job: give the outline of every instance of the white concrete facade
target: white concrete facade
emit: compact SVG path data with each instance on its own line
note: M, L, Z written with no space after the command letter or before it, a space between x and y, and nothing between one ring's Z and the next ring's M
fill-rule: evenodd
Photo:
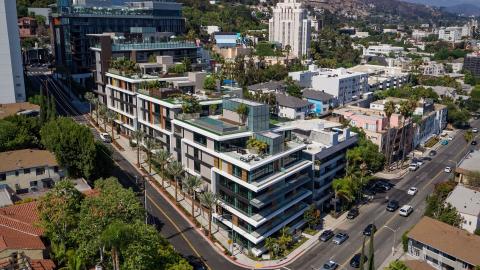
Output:
M9 103L24 102L26 99L23 70L21 51L20 46L19 31L17 23L17 18L16 1L8 0L0 0L0 37L0 59L2 60L0 63L0 103Z
M387 44L381 44L379 45L374 45L370 46L367 48L365 48L363 54L368 56L389 55L392 53L396 55L397 55L401 54L404 50L404 48L402 47L397 47Z
M438 37L439 40L441 40L456 43L461 41L462 35L463 30L462 27L446 27L448 28L443 28L439 30Z
M311 37L311 21L307 17L307 11L303 6L301 2L297 0L285 0L277 4L273 9L273 13L272 17L269 21L269 41L280 43L284 49L288 44L290 47L290 55L300 58L305 55L308 57Z

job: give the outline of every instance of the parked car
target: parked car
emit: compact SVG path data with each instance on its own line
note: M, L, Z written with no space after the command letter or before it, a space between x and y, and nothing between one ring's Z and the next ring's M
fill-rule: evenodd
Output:
M394 185L387 181L384 180L380 180L376 182L375 183L374 185L379 188L385 190L383 191L387 191L391 189Z
M368 236L370 236L376 232L376 226L373 224L368 224L365 228L363 232L363 235Z
M474 133L478 133L478 128L472 128L472 132Z
M359 268L360 266L362 255L363 254L357 253L351 258L350 262L350 266L354 268ZM363 255L364 260L363 261L364 263L368 261L368 257L365 255Z
M448 139L450 141L452 141L454 137L452 136L448 136L447 140Z
M334 237L332 241L335 244L340 245L344 242L349 238L348 234L344 233L337 233Z
M405 205L401 207L399 211L399 215L406 217L410 215L413 211L413 207L409 205Z
M448 166L446 168L445 166L444 172L449 173L453 172L452 171L452 168Z
M433 150L432 149L429 153L429 156L435 156L437 153L437 151Z
M415 187L410 187L407 192L408 195L414 196L418 191L419 190Z
M107 143L111 143L112 141L111 136L107 133L100 133L100 137L103 142Z
M477 145L477 142L475 140L471 142L471 145Z
M332 270L337 269L339 265L334 261L330 260L324 264L319 270Z
M353 219L359 215L359 210L357 208L353 208L350 210L349 211L347 215L347 219Z
M208 269L203 260L197 257L193 256L187 256L186 259L191 266L193 266L193 270L206 270Z
M449 141L447 140L442 140L441 143L441 145L445 145L443 146L448 145Z
M376 191L373 189L364 189L362 193L364 198L366 198L366 199L371 201L371 200L375 199Z
M390 200L387 205L386 210L390 212L394 212L395 211L399 208L399 202L395 200Z
M416 159L416 163L418 167L421 167L424 163L422 159L418 159L417 161Z
M410 171L416 171L419 167L420 166L416 163L411 163L408 168Z
M325 230L325 232L324 230L320 236L319 235L319 240L323 242L325 242L329 240L334 236L334 232L331 230Z

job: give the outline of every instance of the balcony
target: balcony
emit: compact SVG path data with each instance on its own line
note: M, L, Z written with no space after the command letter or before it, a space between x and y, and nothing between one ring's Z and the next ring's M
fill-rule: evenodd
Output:
M143 88L137 90L138 93L144 95L160 99L165 99L170 97L173 95L177 95L182 93L180 90L172 88L161 88L143 89Z

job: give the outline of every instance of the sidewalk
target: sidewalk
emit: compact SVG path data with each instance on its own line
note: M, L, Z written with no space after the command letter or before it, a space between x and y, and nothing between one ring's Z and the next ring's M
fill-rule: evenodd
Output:
M178 193L178 202L174 203L175 193L175 187L166 180L164 181L165 185L162 190L162 179L152 168L152 173L148 175L148 164L146 161L146 155L142 150L140 153L140 161L143 171L137 167L137 149L131 147L128 139L122 136L115 136L115 141L120 148L112 144L123 157L136 168L143 176L148 177L156 182L152 186L156 188L159 193L167 199L170 203L192 226L203 237L207 239L204 228L208 228L208 210L204 210L196 200L195 205L195 211L194 213L196 221L200 224L202 229L198 228L193 222L191 216L191 201L189 196L184 194L179 188ZM222 228L212 222L212 235L218 242L208 241L214 250L234 263L240 266L252 269L268 269L280 267L288 264L294 261L313 246L318 243L318 239L323 230L318 232L312 236L303 234L308 239L301 245L284 258L273 260L254 260L244 254L242 248L235 244L232 246L229 242L229 231ZM335 229L346 220L346 212L343 215L336 219L328 215L324 219L324 229ZM232 256L226 254L233 249ZM92 126L99 130L92 121Z
M389 266L390 263L396 260L402 260L406 258L406 254L403 250L403 246L401 242L400 244L395 247L395 251L392 255L391 253L380 266L379 269L384 269Z

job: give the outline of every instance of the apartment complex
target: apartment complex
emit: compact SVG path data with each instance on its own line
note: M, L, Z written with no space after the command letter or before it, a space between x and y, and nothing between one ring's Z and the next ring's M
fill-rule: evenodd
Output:
M379 90L384 90L394 88L399 88L408 83L410 76L408 73L402 71L402 68L398 67L389 67L377 65L358 65L347 70L353 72L368 73L368 91L373 92Z
M424 217L407 233L408 241L408 255L418 260L426 262L435 269L449 269L456 270L473 269L480 264L480 256L477 255L480 248L480 236L474 235L463 230L449 225L429 217Z
M177 3L173 0L147 1L132 1L127 3L123 6L112 6L108 8L98 8L94 6L73 5L68 1L58 0L57 5L58 13L52 14L51 29L53 35L52 44L54 48L55 59L57 66L63 66L69 70L74 74L84 74L84 76L90 76L90 69L94 66L92 54L90 50L91 45L89 39L88 34L100 34L105 32L128 33L132 27L146 27L154 29L154 32L168 32L172 35L183 33L185 22L181 12L181 4Z
M94 80L97 86L94 91L97 95L102 103L106 105L106 75L114 59L124 58L140 64L144 67L152 69L158 73L166 73L168 68L176 63L187 59L191 62L193 66L200 62L201 55L200 54L201 48L194 43L185 41L178 42L170 41L170 38L164 33L156 33L154 28L132 27L128 33L114 33L90 34L92 45L91 49L94 54L95 63L94 70ZM153 58L156 62L151 62Z
M272 42L276 42L281 44L283 49L289 46L291 55L300 58L304 56L308 57L311 37L311 22L307 15L307 9L305 9L301 1L297 0L284 0L278 3L273 9L272 17L269 21L269 40Z
M448 27L446 28L441 28L438 33L438 39L440 40L456 43L460 42L462 39L462 27Z
M21 150L9 151L0 153L0 160L2 161L0 164L0 184L6 184L17 193L26 193L30 191L37 191L53 187L54 183L64 177L64 172L59 167L54 155L48 151L44 150L25 149Z
M16 1L2 0L0 2L0 36L2 37L0 40L0 59L3 59L0 63L0 103L7 103L24 102L26 99L22 60L20 44L19 31L17 23L17 18Z
M399 47L393 46L389 44L381 44L379 45L371 45L367 48L364 48L363 55L366 56L382 56L380 55L387 56L394 54L393 55L397 56L403 53L404 49L403 47Z
M320 68L312 64L307 71L290 72L289 75L294 80L302 87L325 92L337 98L339 104L344 104L360 98L362 94L368 91L368 74L361 72L355 72L349 71L343 68L335 69L326 69Z

